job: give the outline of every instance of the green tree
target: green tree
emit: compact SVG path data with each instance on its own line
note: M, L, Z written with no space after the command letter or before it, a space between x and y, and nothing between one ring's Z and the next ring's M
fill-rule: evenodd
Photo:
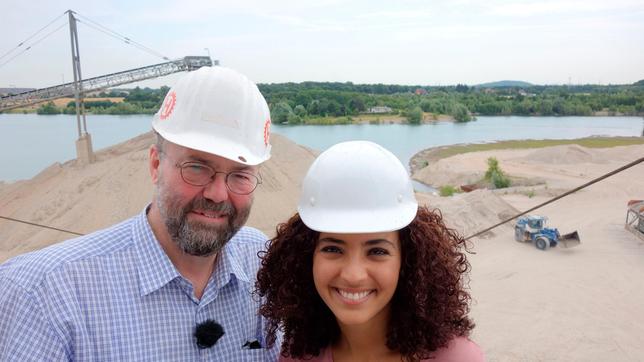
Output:
M291 125L298 124L302 123L303 119L299 116L294 113L290 113L287 117L287 123Z
M511 182L501 169L498 161L495 157L491 157L487 159L488 168L486 172L484 177L486 181L490 182L497 188L505 188L510 186Z
M60 114L61 110L57 108L55 104L51 101L45 104L40 106L37 110L37 114L42 115L49 115Z
M299 104L293 109L293 111L298 117L303 118L307 115L307 113L306 109L303 105Z
M472 120L472 118L467 108L463 105L459 103L460 104L455 104L452 110L451 114L457 122L468 122Z
M277 102L271 109L271 119L277 124L288 123L288 119L289 115L294 114L292 109L290 105L286 102Z
M423 112L421 108L418 106L413 107L413 106L407 109L404 113L404 115L409 123L412 124L420 124L421 121L423 116Z

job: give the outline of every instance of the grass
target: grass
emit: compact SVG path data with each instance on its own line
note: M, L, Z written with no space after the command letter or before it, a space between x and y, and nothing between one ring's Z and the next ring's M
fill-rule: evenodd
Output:
M28 106L5 111L5 113L35 113L38 108L42 105L46 104L47 100L42 102ZM114 103L120 103L124 101L124 97L98 97L94 98L86 97L84 99L85 102L104 101L110 101ZM75 101L75 98L67 97L59 98L52 101L56 107L61 108L65 108L69 102Z
M440 196L446 197L454 195L454 194L459 192L459 189L451 185L445 185L440 187L439 192Z
M644 144L644 137L587 137L589 138L558 140L524 140L502 141L491 143L458 145L442 147L432 152L431 158L436 160L460 154L483 151L507 149L525 149L551 147L551 146L576 144L588 148L604 148L642 144Z
M303 124L310 125L336 125L353 124L354 122L353 118L348 116L342 116L338 117L311 117L304 120Z
M312 125L325 125L348 124L403 124L407 123L406 118L395 112L394 113L380 114L362 114L351 116L345 116L335 117L331 116L321 117L310 116L305 118L303 124ZM448 115L434 114L423 112L423 122L428 121L453 121L452 117Z
M528 191L523 194L525 195L529 198L531 198L535 196L535 191L532 189Z

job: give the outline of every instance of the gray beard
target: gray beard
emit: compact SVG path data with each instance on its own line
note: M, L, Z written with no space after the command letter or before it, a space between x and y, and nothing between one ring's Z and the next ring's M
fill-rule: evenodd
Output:
M195 256L209 256L219 252L225 245L239 230L245 224L250 212L250 205L242 210L236 210L231 203L227 202L216 203L202 197L195 198L183 207L179 207L179 202L157 190L157 205L162 216L169 234L174 243L185 253ZM187 214L194 209L206 211L212 211L224 214L228 217L228 222L224 225L214 226L187 219Z

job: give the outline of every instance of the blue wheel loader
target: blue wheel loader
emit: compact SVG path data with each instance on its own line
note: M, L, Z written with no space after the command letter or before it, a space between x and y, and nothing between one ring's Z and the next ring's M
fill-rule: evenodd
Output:
M560 245L566 248L577 246L580 244L580 239L577 231L562 235L559 233L558 229L545 227L547 219L545 216L527 215L519 218L515 225L515 240L519 242L533 242L537 249L543 250Z

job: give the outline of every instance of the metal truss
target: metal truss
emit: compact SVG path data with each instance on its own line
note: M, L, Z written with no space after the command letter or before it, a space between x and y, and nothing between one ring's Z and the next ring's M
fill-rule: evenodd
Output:
M160 77L179 72L186 71L192 71L204 66L211 66L212 64L210 57L204 56L186 56L184 58L154 65L138 68L82 80L81 87L83 95L130 83L137 82L148 79ZM0 112L65 97L69 97L74 95L74 83L73 82L44 88L0 98Z

